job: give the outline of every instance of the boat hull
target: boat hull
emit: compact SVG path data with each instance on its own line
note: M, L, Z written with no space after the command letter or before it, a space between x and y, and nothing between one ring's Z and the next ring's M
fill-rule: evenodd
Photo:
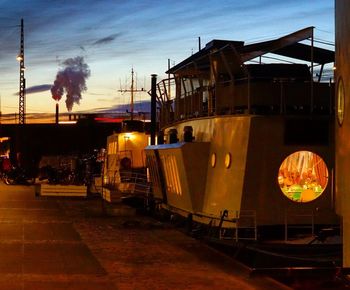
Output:
M257 226L285 224L287 216L289 224L337 224L338 220L333 208L332 177L334 154L332 153L331 128L329 117L309 118L273 116L233 115L186 120L165 129L165 135L172 129L182 132L187 125L193 127L194 142L182 142L146 147L146 153L148 160L158 164L158 170L163 174L163 186L159 186L154 182L155 187L159 189L158 197L166 196L165 202L170 208L183 210L180 214L189 213L200 216L207 216L209 221L214 217L220 218L224 210L228 210L232 218L239 216L242 211L253 211L255 216L252 220ZM283 194L278 182L278 176L280 167L285 158L291 154L302 150L313 152L322 158L328 168L329 178L322 194L314 200L306 202L300 202L292 201ZM183 141L183 135L178 135L179 139ZM154 175L152 168L150 176ZM160 156L156 161L155 155Z

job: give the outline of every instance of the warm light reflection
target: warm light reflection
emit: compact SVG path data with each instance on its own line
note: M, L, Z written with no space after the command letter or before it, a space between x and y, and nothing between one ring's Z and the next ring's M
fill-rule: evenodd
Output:
M182 196L182 189L180 183L180 178L175 156L171 155L163 155L162 154L161 159L163 165L165 178L166 182L167 192L175 194L179 196Z
M151 145L151 138L149 135L148 140L148 145L147 143L148 146ZM153 145L158 145L158 138L155 138L155 144Z
M230 153L227 153L225 156L225 161L224 159L225 166L227 169L230 168L231 164L231 161L232 157Z
M59 121L59 124L75 124L78 122L76 120L73 120L69 121Z
M216 165L216 153L212 153L211 158L211 166L214 168Z
M291 200L297 202L309 202L316 199L322 194L326 187L328 182L328 170L326 165L322 158L313 152L307 151L298 151L288 156L283 162L280 167L277 180L283 194Z
M130 133L125 133L124 135L124 139L129 140L133 137L133 133L132 133L128 132Z
M338 122L340 126L342 125L344 120L345 106L345 95L343 79L340 77L338 82L337 91L337 116Z

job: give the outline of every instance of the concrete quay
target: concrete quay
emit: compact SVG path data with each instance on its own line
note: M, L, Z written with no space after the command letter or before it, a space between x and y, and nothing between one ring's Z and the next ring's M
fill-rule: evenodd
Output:
M58 289L75 290L150 289L154 290L177 289L221 289L288 289L287 287L267 277L250 277L248 270L232 259L168 226L147 217L138 215L132 210L120 211L120 214L109 215L100 199L36 197L33 186L7 186L1 183L0 188L0 289L13 290L54 290Z

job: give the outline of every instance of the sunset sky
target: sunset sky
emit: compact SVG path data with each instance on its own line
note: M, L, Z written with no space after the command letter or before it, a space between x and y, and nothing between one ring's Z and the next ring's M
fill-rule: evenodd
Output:
M93 111L99 108L111 108L129 100L129 95L117 92L130 85L130 74L132 66L137 74L138 87L150 88L150 74L157 73L159 80L165 76L169 58L172 64L178 63L198 50L198 37L201 37L202 46L213 39L243 40L249 43L275 38L309 26L315 26L315 37L327 41L334 42L334 0L249 0L245 1L225 0L158 1L150 0L87 0L83 1L49 0L13 1L0 0L0 89L2 113L14 113L18 111L19 65L15 57L19 51L20 33L20 19L24 17L25 43L25 75L27 88L33 87L43 91L26 95L26 113L47 113L54 112L55 103L48 88L52 85L62 62L68 58L82 56L90 69L91 75L87 80L87 91L83 94L80 105L73 105L73 112L82 111ZM138 94L135 101L146 98L146 94ZM64 100L60 101L64 108Z

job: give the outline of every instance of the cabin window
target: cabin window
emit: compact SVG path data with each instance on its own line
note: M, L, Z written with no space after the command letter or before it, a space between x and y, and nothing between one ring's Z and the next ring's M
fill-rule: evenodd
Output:
M181 96L183 97L191 94L192 92L191 80L188 78L183 78L182 81L182 89Z
M216 165L216 153L212 153L211 158L211 166L214 168Z
M231 164L232 157L230 153L227 153L225 156L225 161L224 159L225 166L227 169L230 168Z
M194 92L195 91L199 91L200 89L200 83L198 78L192 78L192 83Z
M314 153L309 151L298 151L288 156L282 163L279 169L278 176L278 183L282 192L286 197L295 202L299 202L303 203L312 201L321 196L327 185L328 181L328 171L327 166L321 157Z

